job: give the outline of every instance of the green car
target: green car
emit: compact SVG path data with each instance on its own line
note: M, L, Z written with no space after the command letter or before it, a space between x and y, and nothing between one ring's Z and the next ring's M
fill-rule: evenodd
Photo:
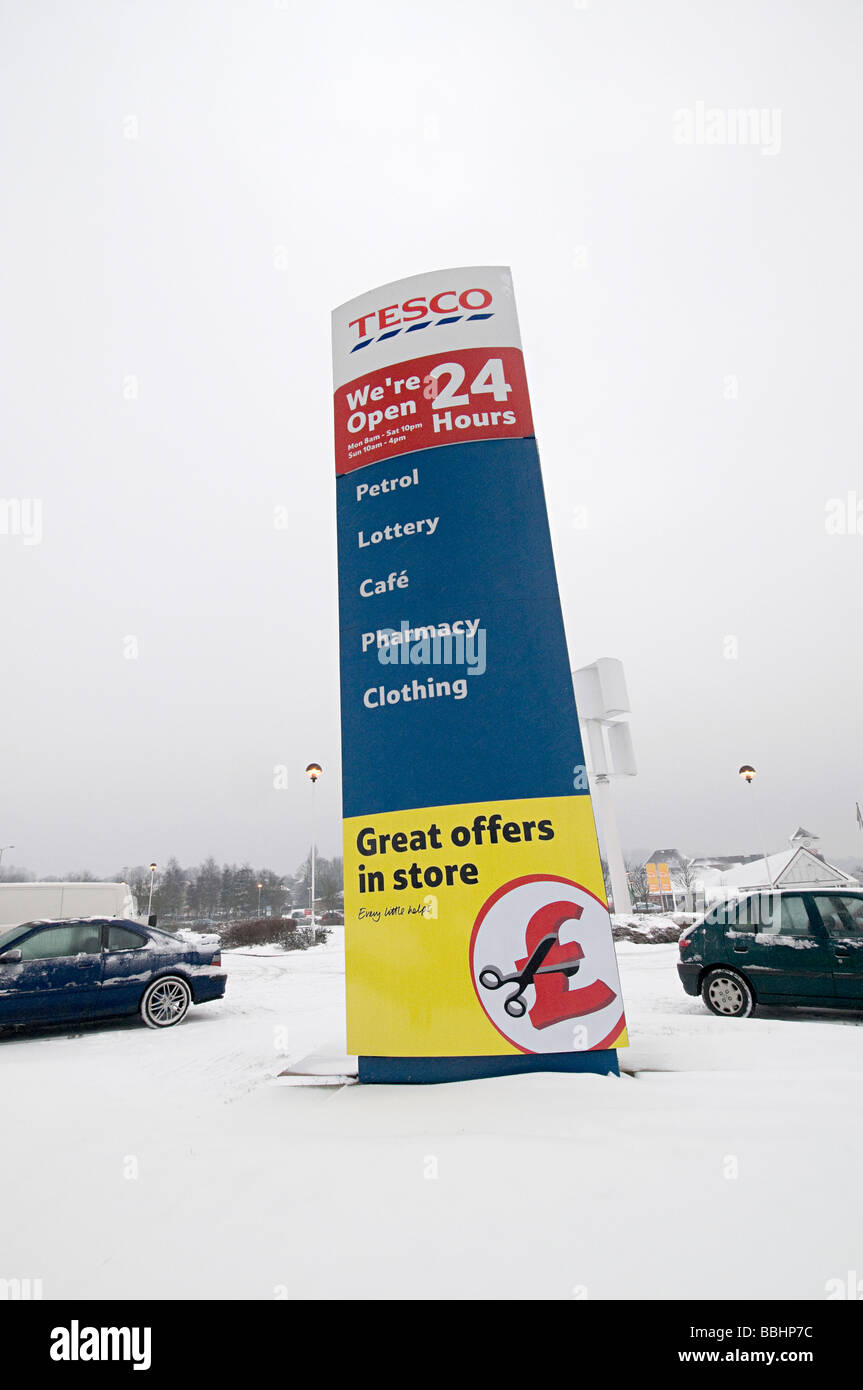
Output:
M702 919L684 931L679 943L680 959L677 969L686 993L700 996L714 1014L730 1017L747 1017L757 1004L846 1009L863 1008L863 889L813 891L767 890L715 906Z

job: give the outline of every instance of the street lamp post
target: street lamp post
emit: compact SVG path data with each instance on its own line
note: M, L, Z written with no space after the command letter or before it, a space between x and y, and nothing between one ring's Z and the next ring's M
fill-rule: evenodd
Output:
M149 895L148 904L148 921L152 914L152 905L154 885L154 878L157 867L157 863L152 863L149 865L150 875Z
M765 867L765 873L769 886L773 888L773 882L767 855L764 851L764 842L761 832L754 797L751 801L753 820L757 840L761 840L762 854ZM755 768L745 763L738 769L738 774L747 785L752 786L756 774Z
M258 917L261 918L261 904L262 888L263 886L261 882L258 882L257 886L258 892Z
M9 849L13 849L16 847L11 844L3 846L0 846L0 868L2 868L2 857L5 850Z
M310 763L305 770L312 783L312 818L311 875L311 946L315 944L316 935L315 920L315 869L316 853L315 840L316 824L315 789L316 783L322 772L321 766L316 763Z

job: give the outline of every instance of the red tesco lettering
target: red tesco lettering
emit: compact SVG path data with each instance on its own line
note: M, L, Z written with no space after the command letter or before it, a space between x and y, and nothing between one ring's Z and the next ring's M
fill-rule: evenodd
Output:
M376 320L378 330L382 331L404 322L418 320L430 314L443 314L454 313L459 308L473 312L477 312L488 307L492 302L493 297L490 291L478 286L458 293L454 290L447 290L436 293L428 301L423 297L410 298L401 305L390 305L370 312L350 322L349 326L358 328L358 338L363 338L373 330L366 326ZM452 300L450 304L444 303L447 299Z

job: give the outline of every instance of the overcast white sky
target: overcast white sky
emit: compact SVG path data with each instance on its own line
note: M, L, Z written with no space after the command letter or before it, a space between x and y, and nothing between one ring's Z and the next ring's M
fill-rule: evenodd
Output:
M827 503L862 488L859 429L861 8L850 0L588 0L436 0L429 5L203 0L3 0L0 25L3 215L2 498L42 499L42 544L0 533L3 653L0 844L15 843L5 860L45 872L208 855L293 870L309 844L307 761L319 760L320 852L340 852L336 573L329 309L376 284L441 266L512 265L573 665L618 655L628 674L639 776L618 789L618 820L629 847L760 853L737 766L754 763L764 840L778 850L799 822L822 835L827 854L863 856L853 803L863 799L860 734L862 533L829 534ZM676 143L675 111L765 109L769 148ZM290 768L293 789L272 788L277 764ZM273 526L275 507L288 507L288 529Z

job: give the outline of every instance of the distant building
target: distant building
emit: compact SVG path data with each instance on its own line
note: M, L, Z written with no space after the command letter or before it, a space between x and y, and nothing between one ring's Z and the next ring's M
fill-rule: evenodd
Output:
M726 872L722 886L738 891L774 887L818 888L857 885L853 877L802 845L793 845L787 850L764 858L760 857Z
M675 907L693 907L696 894L708 906L725 898L758 889L792 888L860 887L859 881L835 865L828 862L818 848L820 837L800 825L789 838L789 848L768 856L766 862L763 855L701 856L688 859L675 848L654 851L646 862L668 863Z

